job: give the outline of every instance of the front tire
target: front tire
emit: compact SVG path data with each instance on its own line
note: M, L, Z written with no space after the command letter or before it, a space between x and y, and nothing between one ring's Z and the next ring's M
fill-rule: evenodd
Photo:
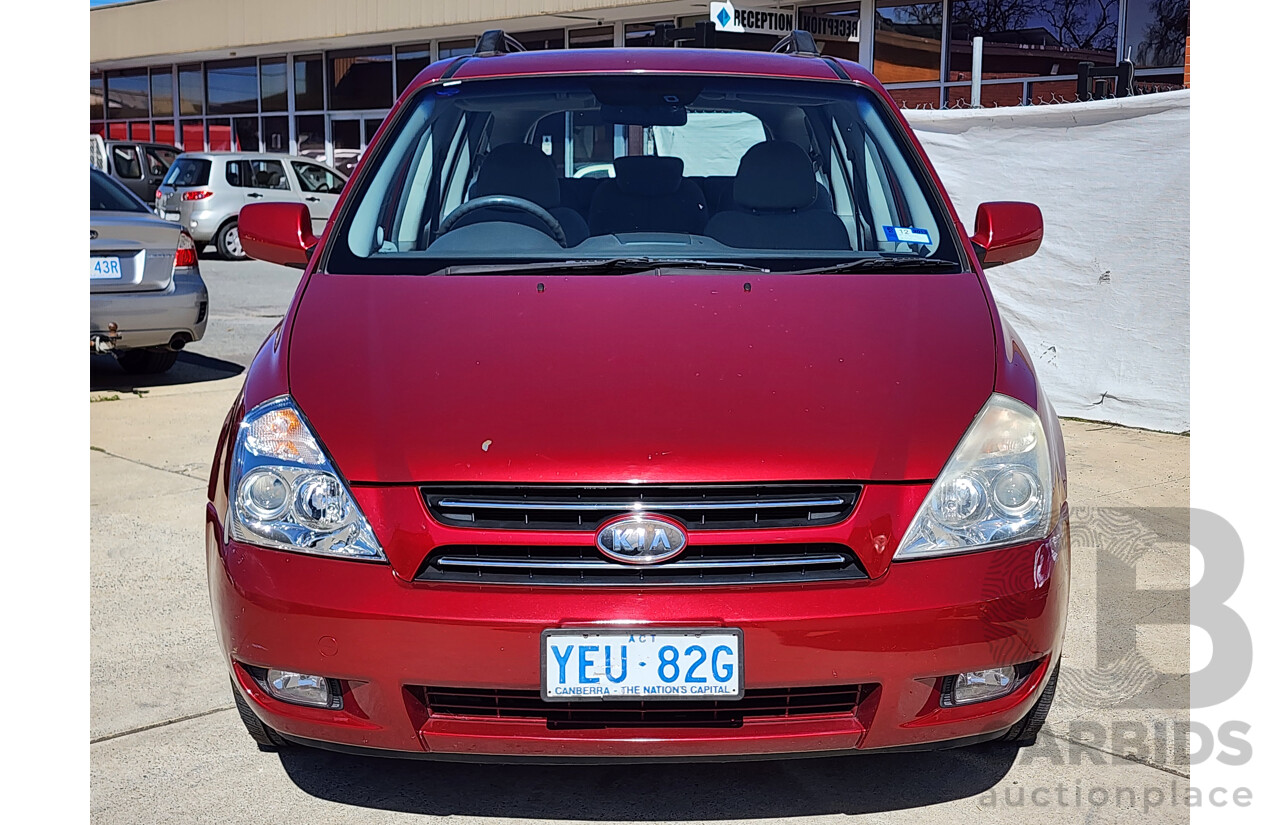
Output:
M175 364L178 357L178 352L166 349L139 349L116 353L117 362L126 373L134 375L141 375L160 374L166 372Z
M233 683L232 690L237 710L241 720L250 736L258 745L261 750L275 750L289 746L289 742L260 720L251 708Z
M244 252L241 244L238 229L238 223L235 219L222 226L218 232L215 241L219 254L226 260L244 260L247 256Z
M1060 665L1060 659L1056 663L1037 702L1027 714L997 741L1012 744L1018 747L1028 747L1034 745L1040 732L1046 722L1054 698Z

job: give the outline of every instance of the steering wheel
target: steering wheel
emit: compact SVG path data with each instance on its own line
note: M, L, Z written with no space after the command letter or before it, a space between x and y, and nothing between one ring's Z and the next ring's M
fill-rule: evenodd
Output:
M544 208L529 200L510 195L496 194L475 198L459 206L443 219L439 228L439 235L447 234L463 218L478 210L486 208L505 208L524 212L538 219L546 228L561 247L567 247L567 237L560 222Z

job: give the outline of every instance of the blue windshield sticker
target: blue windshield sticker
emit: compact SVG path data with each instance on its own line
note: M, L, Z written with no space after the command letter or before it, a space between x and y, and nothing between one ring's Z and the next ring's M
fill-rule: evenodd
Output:
M886 225L883 227L888 241L892 242L915 243L928 245L932 244L930 233L926 229L913 227L898 227Z

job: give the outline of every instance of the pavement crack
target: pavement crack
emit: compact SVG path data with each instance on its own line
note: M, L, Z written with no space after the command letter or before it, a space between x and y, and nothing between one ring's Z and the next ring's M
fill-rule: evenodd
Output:
M1060 741L1086 748L1105 754L1139 764L1176 776L1186 779L1190 778L1190 771L1182 771L1155 761L1130 754L1118 753L1096 745L1056 734L1043 730L1041 734Z
M176 475L183 478L199 481L206 481L206 479L199 475L193 475L189 472L177 470L151 464L132 458L117 454L103 448L91 446L91 450L135 464L159 471Z
M217 713L234 709L233 705L208 710L197 713L134 728L119 732L91 738L89 744L92 745L135 734L196 719Z

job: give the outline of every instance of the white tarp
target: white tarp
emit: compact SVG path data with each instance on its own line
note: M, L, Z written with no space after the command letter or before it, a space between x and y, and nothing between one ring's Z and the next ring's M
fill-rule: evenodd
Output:
M1189 230L1190 226L1190 91L1182 91L1107 101L982 110L910 111L905 113L941 178L960 215L970 229L977 205L982 201L1019 200L1038 203L1045 217L1045 239L1035 257L988 271L988 278L1002 315L1011 322L1029 350L1042 384L1059 414L1173 432L1190 430Z
M664 156L681 158L684 162L684 176L735 176L740 158L755 144L766 138L761 121L753 115L735 112L693 112L688 114L688 121L684 126L674 127L654 126L652 130L656 154Z

